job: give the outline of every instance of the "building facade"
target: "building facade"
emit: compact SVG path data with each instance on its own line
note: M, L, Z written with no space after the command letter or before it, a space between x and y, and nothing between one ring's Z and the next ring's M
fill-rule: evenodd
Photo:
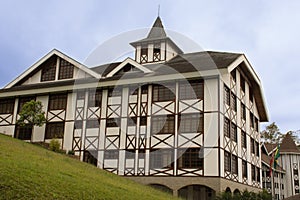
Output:
M213 199L216 193L223 190L238 192L243 190L258 191L262 188L262 173L259 124L268 120L268 115L259 78L244 54L207 51L191 53L185 53L167 36L160 18L158 17L146 38L132 43L135 50L135 59L128 58L123 61L89 68L55 49L50 52L0 91L0 132L17 138L34 142L41 141L48 142L54 138L59 138L63 149L74 151L82 161L91 163L101 168L144 184L152 185L187 199ZM18 115L24 103L33 99L42 102L48 123L41 127L19 126L17 123Z

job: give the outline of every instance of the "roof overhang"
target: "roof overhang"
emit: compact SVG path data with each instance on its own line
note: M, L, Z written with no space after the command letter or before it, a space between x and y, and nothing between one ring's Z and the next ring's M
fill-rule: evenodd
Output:
M268 122L269 118L269 116L267 108L265 99L263 94L264 94L263 88L260 80L255 72L253 68L244 54L242 54L242 55L229 65L227 69L228 69L228 73L237 68L242 71L245 76L247 76L247 78L250 82L251 85L253 89L253 92L257 107L258 111L259 111L260 119L261 122Z
M100 79L101 77L101 75L95 72L84 65L75 60L71 58L65 54L57 50L58 49L54 49L48 53L35 63L29 68L15 79L5 86L4 89L10 88L14 86L35 70L43 63L52 56L55 55L59 57L64 59L72 64L81 70L85 72L95 78Z

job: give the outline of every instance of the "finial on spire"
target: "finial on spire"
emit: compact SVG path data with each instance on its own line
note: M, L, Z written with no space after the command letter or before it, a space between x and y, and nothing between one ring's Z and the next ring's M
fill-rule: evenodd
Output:
M160 3L158 6L158 18L160 15Z

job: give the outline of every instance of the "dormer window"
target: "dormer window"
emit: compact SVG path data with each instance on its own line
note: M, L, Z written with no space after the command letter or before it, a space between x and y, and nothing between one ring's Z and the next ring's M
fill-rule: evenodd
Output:
M153 55L153 61L160 61L161 59L161 47L160 43L156 43L154 44Z
M148 59L148 48L147 44L143 44L141 47L141 57L140 62L143 63L147 63Z

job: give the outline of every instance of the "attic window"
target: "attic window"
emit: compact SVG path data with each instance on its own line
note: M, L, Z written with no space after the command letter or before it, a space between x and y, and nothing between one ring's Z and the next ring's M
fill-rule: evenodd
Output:
M55 80L56 68L56 59L54 56L52 59L45 63L42 70L41 81L42 82L47 81L51 81Z
M73 78L74 69L74 65L73 65L70 63L62 59L60 59L60 64L59 75L59 79L68 79Z

